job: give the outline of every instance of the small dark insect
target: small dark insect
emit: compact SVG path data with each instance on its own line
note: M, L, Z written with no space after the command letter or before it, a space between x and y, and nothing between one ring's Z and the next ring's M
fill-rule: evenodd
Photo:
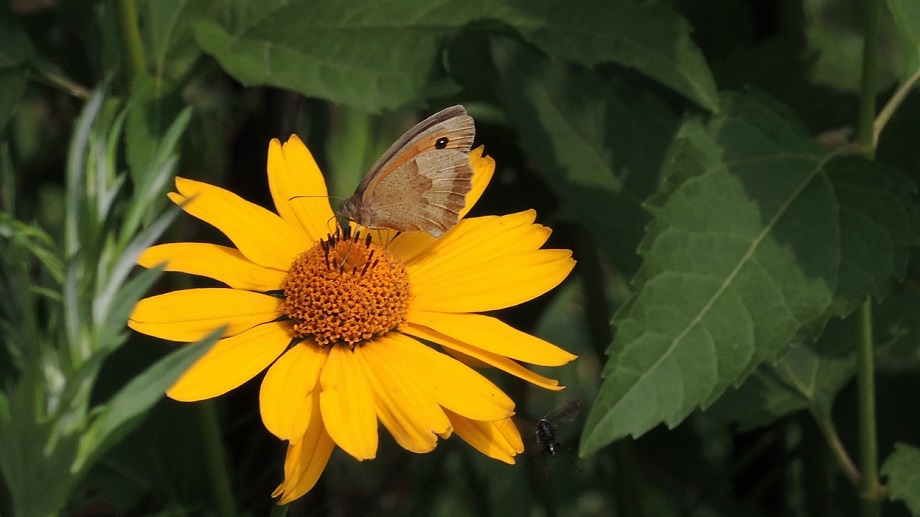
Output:
M554 455L563 448L557 437L557 426L566 423L570 422L576 418L581 403L580 399L574 399L552 411L542 418L538 419L535 425L536 429L535 433L538 444L542 446L544 454Z

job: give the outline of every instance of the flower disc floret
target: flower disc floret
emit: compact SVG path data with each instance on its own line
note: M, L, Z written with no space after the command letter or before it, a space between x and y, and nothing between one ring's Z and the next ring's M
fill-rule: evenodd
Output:
M283 286L284 296L282 310L287 317L295 322L292 331L295 338L312 338L318 345L346 344L353 345L393 330L406 321L411 295L408 275L405 268L385 248L373 243L370 234L363 239L358 231L352 235L346 230L329 236L298 256L292 264Z

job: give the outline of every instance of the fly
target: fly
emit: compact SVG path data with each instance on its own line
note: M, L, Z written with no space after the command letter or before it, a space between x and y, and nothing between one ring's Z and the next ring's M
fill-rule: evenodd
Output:
M563 424L570 422L576 418L581 403L580 399L574 399L552 411L542 418L538 419L535 425L536 429L535 433L538 444L542 446L544 454L554 455L559 451L564 449L557 436L557 426Z

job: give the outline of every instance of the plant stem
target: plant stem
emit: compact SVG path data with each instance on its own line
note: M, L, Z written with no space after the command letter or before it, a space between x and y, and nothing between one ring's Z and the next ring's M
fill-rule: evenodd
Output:
M872 517L880 515L881 501L879 496L880 486L878 475L878 467L876 425L874 369L874 351L872 335L872 308L871 301L867 300L861 306L858 314L860 331L857 355L857 380L859 447L861 474L859 486L863 517Z
M270 513L270 517L286 517L288 509L288 505L273 505Z
M903 102L907 95L915 86L920 80L920 67L903 83L902 83L883 108L879 114L873 126L873 146L877 146L880 135L884 128L891 118L896 110Z
M862 66L862 71L856 139L863 153L870 158L874 155L874 122L876 111L876 87L878 72L878 56L879 22L881 6L881 0L863 0L864 28L864 42Z
M872 329L872 300L867 298L858 310L857 391L858 435L860 470L859 487L862 517L878 517L881 513L881 494L878 469L875 399L873 334ZM857 142L863 154L870 159L874 156L876 143L874 122L876 110L876 88L878 69L878 47L881 0L863 0L864 35L863 63L859 107L859 119L857 125Z
M214 401L203 401L196 405L206 460L208 464L209 478L212 496L215 506L215 514L220 515L237 515L236 506L229 478L230 471L227 464Z
M126 79L125 84L130 84L134 78L145 73L147 68L143 46L138 26L137 6L134 0L115 0L115 6L118 22L119 39L122 47L122 77Z

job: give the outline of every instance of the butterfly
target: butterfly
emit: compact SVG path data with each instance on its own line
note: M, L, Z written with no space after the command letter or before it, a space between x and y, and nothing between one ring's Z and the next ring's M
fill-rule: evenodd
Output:
M437 112L419 123L403 135L379 158L359 185L354 194L343 203L340 214L367 229L388 229L404 232L416 231L425 232L437 238L457 224L466 202L466 196L472 189L473 171L468 157L475 134L474 122L461 104Z

